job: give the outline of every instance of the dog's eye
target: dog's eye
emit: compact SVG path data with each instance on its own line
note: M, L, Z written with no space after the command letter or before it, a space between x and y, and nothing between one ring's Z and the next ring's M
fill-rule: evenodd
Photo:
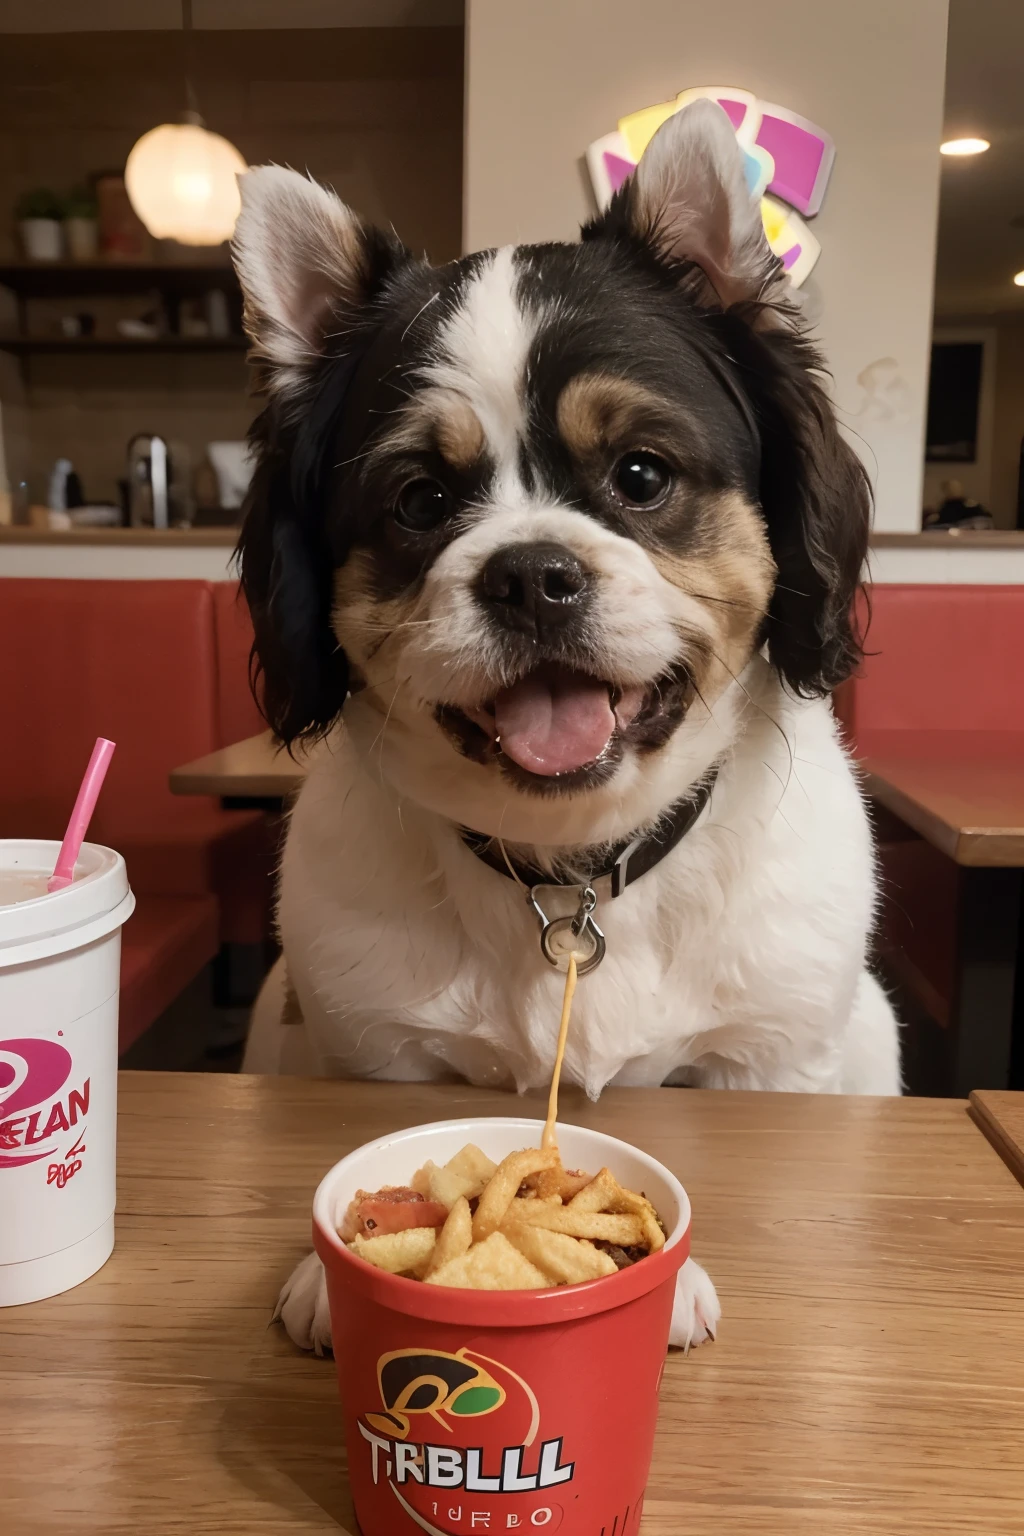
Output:
M395 520L403 527L412 531L423 532L433 529L447 516L451 506L451 499L445 487L436 480L423 478L409 482L399 493L394 509Z
M629 505L642 506L652 505L663 497L671 482L671 470L664 460L649 451L634 451L621 458L615 466L612 475L612 485L618 498Z

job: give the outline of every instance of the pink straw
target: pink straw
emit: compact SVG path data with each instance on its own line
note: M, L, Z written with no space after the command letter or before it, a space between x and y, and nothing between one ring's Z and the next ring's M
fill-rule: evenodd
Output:
M97 738L80 787L53 874L48 880L47 889L50 893L72 884L75 868L116 744L104 738Z

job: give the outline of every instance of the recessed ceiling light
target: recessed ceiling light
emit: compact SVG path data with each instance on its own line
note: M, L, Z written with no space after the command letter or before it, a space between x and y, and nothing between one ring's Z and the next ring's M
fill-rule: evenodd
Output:
M1013 276L1013 281L1016 286L1024 288L1024 269Z
M940 153L949 156L970 156L986 152L990 147L990 142L982 138L967 137L945 141L940 146Z

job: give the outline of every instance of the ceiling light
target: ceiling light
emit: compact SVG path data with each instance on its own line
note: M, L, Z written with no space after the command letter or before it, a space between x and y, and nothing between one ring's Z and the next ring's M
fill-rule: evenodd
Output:
M216 245L231 237L241 207L236 177L248 167L231 142L207 130L196 109L189 68L192 33L192 0L181 0L186 66L185 92L189 108L180 124L164 123L147 132L134 144L125 165L125 185L134 210L153 238L170 239L192 246Z
M966 137L945 141L940 146L940 153L947 156L970 156L986 152L990 147L990 142L982 138Z
M142 136L131 150L125 169L125 184L134 209L153 238L170 238L189 245L214 245L230 238L241 206L236 176L247 169L244 159L226 139L205 129L200 123L162 124Z
M1024 288L1024 269L1015 274L1013 278L1013 281L1016 286Z

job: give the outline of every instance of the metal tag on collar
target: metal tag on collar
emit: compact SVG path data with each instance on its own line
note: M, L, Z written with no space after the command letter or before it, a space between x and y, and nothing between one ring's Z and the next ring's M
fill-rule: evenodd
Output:
M577 957L577 971L580 976L590 973L600 964L606 953L605 936L593 917L598 902L596 893L590 885L582 888L580 902L575 915L548 919L537 897L542 886L534 886L528 890L527 901L541 925L540 940L541 950L546 960L557 969L567 971L570 954L575 950Z

